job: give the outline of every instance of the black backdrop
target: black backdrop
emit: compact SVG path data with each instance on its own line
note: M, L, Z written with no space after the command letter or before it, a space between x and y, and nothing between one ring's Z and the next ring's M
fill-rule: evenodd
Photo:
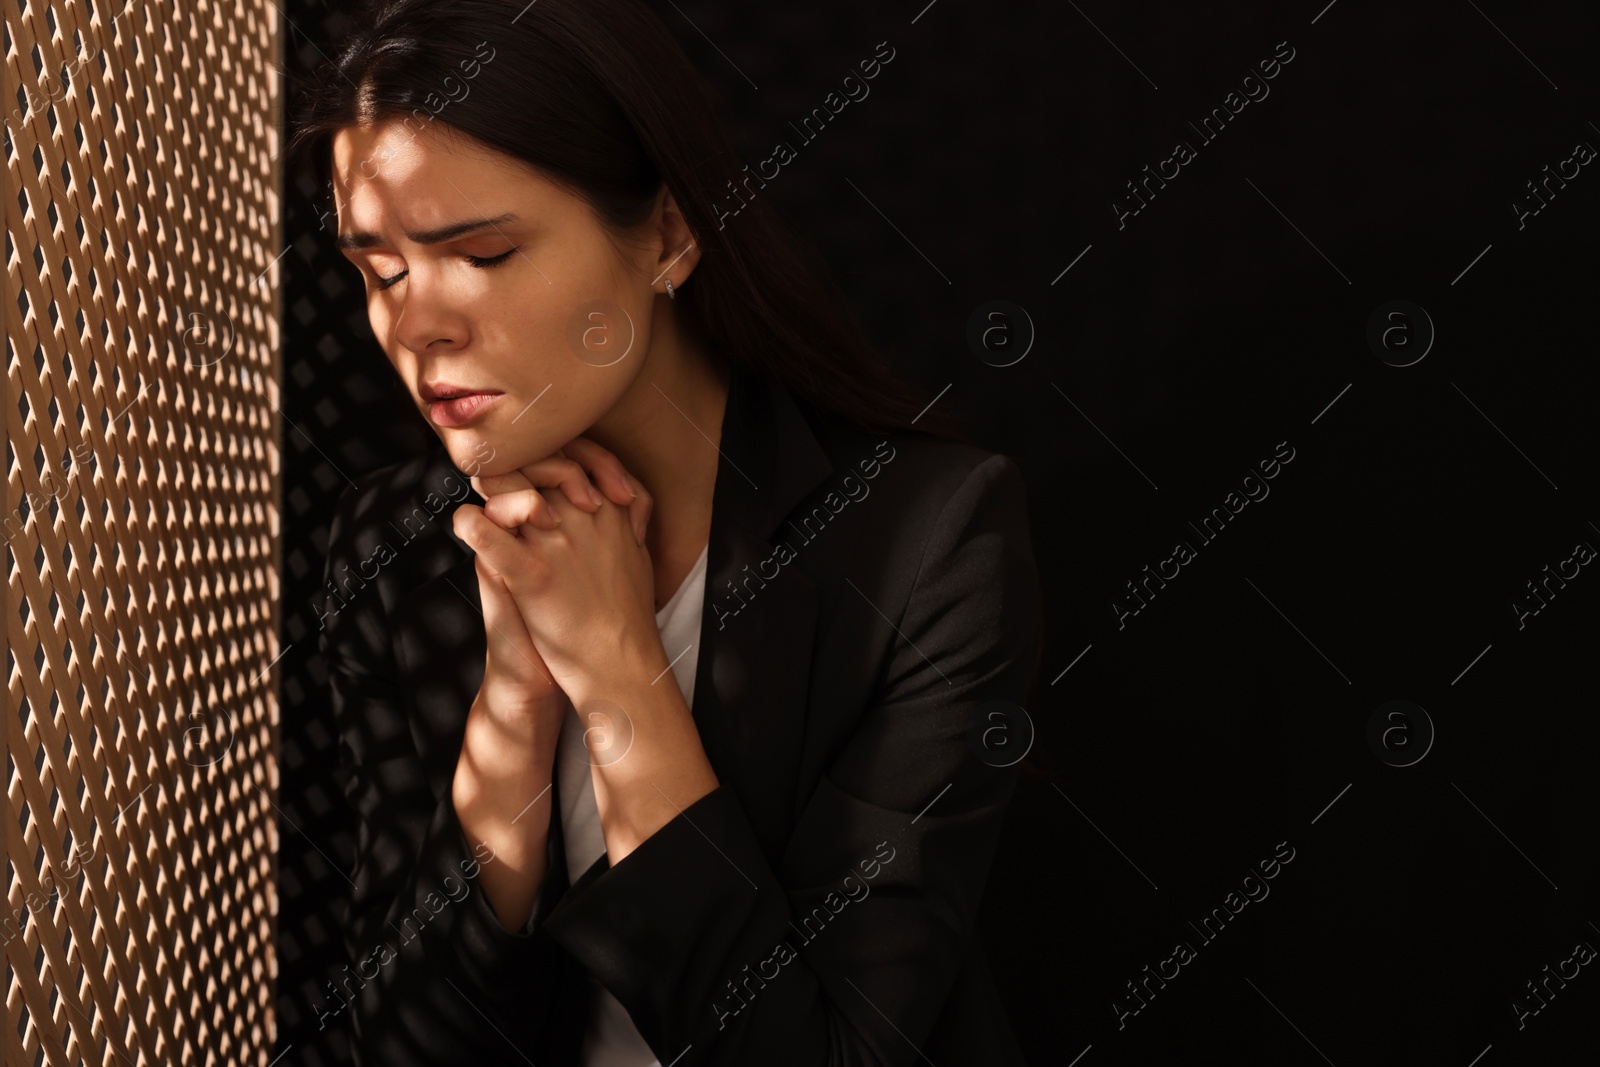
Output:
M1600 976L1573 956L1580 941L1598 948L1595 626L1600 580L1573 555L1580 542L1597 547L1594 314L1599 135L1593 4L1334 2L1128 7L952 1L869 4L680 0L657 7L695 60L744 157L757 161L882 41L896 52L875 81L764 189L816 241L887 360L975 421L978 440L1023 465L1048 616L1045 672L1030 710L1042 772L1022 780L986 896L981 930L1023 1044L1034 1063L1549 1064L1594 1056ZM429 441L370 334L357 275L333 250L329 207L306 174L288 174L285 205L285 533L279 1047L294 1064L348 1063L343 1024L320 1030L316 1013L340 964L336 915L353 854L334 758L314 607L333 500L349 480ZM289 2L288 93L336 37L345 15L320 4ZM1192 925L1230 902L1240 913L1210 942ZM1230 503L1238 511L1210 541L1195 527ZM1270 881L1241 879L1289 850ZM1243 477L1289 450L1270 481ZM1194 157L1163 165L1183 140ZM1183 940L1193 958L1164 964Z

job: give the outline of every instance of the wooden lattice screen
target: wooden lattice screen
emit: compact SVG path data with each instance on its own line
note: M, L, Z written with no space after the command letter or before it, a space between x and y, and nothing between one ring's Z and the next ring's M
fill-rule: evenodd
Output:
M272 3L4 0L5 171L6 497L8 672L6 718L6 1064L267 1064L272 1043L277 701L279 520L278 295L281 14Z

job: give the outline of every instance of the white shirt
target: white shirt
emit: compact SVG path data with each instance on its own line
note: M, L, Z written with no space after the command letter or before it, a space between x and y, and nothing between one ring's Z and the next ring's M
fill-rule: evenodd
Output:
M559 740L559 799L569 880L576 881L606 850L593 784L591 762L583 737L585 728L602 724L582 722L569 701ZM692 707L698 656L695 646L699 640L708 554L708 545L674 594L656 614L658 628L677 683L686 703ZM638 1032L624 1006L591 975L593 1011L588 1021L582 1057L583 1067L661 1067L658 1060Z

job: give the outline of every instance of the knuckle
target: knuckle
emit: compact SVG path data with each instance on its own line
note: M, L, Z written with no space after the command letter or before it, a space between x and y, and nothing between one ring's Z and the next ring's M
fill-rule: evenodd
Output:
M523 521L539 512L544 502L542 497L535 489L525 488L497 496L487 504L485 508L493 508L492 516L502 524Z
M525 503L525 514L530 517L539 516L549 516L554 514L554 509L549 499L536 490L531 489L527 491Z

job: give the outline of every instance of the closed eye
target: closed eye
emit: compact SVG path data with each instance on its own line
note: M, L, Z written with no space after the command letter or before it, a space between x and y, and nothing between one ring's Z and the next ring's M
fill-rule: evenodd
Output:
M481 269L490 268L504 263L521 246L516 246L501 254L491 257L480 257L468 255L464 257L474 268ZM403 271L391 277L377 279L377 288L381 290L389 288L403 278L410 271Z
M516 246L499 255L485 258L470 255L466 257L469 263L476 268L482 268L493 267L506 261L521 246Z

